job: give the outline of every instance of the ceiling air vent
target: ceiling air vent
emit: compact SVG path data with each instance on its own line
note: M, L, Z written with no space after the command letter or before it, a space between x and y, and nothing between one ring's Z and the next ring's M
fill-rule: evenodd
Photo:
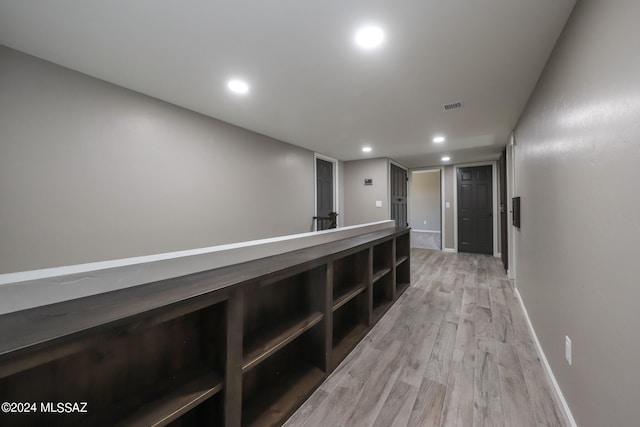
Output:
M458 109L462 107L462 103L460 102L453 102L455 103L451 103L443 105L444 111L450 111L456 109Z

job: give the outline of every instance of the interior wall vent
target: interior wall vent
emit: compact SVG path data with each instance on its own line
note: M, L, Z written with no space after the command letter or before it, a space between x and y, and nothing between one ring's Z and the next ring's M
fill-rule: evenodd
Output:
M456 109L462 108L462 103L460 102L453 102L455 103L451 103L443 105L443 107L444 111L448 111Z

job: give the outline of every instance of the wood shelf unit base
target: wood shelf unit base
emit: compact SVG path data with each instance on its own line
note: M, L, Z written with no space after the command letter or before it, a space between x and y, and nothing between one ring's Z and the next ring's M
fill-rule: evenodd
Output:
M362 339L368 330L368 325L361 323L355 325L344 334L340 336L334 336L333 342L332 363L332 369L335 369L339 364Z
M297 339L253 369L243 374L243 399L242 426L265 426L280 425L312 393L325 377L325 372L319 366L313 356L319 349L314 347L314 342L311 331Z
M316 366L297 366L293 370L282 375L279 381L265 388L264 394L245 403L243 413L242 426L250 426L255 427L280 425L311 395L324 379L325 373Z
M407 290L410 285L409 283L398 283L397 286L397 296L399 296Z

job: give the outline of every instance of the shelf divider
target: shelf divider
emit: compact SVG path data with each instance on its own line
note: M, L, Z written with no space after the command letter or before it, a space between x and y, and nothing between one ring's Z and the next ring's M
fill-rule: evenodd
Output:
M391 271L391 269L390 267L386 267L374 272L372 279L372 282L375 283Z
M400 265L408 259L408 256L401 256L400 258L399 256L396 262L396 266Z
M359 283L354 286L335 299L333 303L333 311L338 309L364 291L367 287L367 283Z
M223 383L221 377L212 371L205 369L201 369L192 373L184 384L175 389L169 394L141 407L137 410L127 419L117 424L117 426L137 427L150 426L157 427L167 425L206 400L219 392L223 389Z
M277 326L267 331L259 331L259 335L254 340L249 339L245 349L242 367L242 372L245 372L256 366L277 351L314 326L322 320L325 316L320 312L314 312L305 316L297 317L290 321Z

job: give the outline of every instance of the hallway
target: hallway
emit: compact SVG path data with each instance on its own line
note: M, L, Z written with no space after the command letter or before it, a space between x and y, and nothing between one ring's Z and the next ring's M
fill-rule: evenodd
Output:
M470 254L449 254L431 250L411 249L412 285L397 302L327 380L290 419L284 426L445 426L449 427L486 426L525 427L570 425L564 419L537 354L522 311L499 260L489 256Z

